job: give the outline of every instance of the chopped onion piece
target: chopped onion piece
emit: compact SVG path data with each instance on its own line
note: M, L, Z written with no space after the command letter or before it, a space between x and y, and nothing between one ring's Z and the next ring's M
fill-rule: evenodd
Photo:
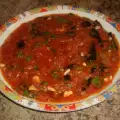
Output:
M107 82L108 82L109 79L108 78L104 78L104 81Z
M29 90L36 91L38 91L38 89L33 85L32 84L29 88Z
M110 80L114 79L113 78L112 74L110 77Z
M84 62L83 61L83 66L87 66L88 65Z
M71 91L65 91L64 93L64 97L67 97L73 94L73 92Z
M81 56L84 56L84 53L82 51Z
M64 75L67 75L70 71L70 69L67 69L64 73Z
M1 68L5 67L5 64L1 63L0 62L0 66Z
M56 91L53 87L48 86L48 90L53 92L57 92Z
M33 78L32 78L34 83L38 83L39 84L41 82L39 76L33 76Z

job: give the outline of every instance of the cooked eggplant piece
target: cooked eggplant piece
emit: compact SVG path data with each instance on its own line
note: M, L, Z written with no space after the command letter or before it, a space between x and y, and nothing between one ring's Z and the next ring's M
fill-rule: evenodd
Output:
M101 26L101 25L96 19L93 24L94 24L94 28L96 26Z
M118 49L118 47L114 38L112 33L111 32L108 34L112 39L112 47L116 49L117 51Z
M94 28L92 28L89 34L90 36L97 39L100 44L102 44L102 39L101 39L99 34L97 30Z
M64 80L68 81L71 80L71 76L69 74L64 76Z
M96 54L96 49L94 43L92 43L91 47L88 54L90 55L87 57L87 61L94 60L96 60L97 55Z
M91 68L90 72L93 73L94 73L94 72L97 68L97 66L95 65Z
M91 77L87 79L84 84L81 90L84 91L91 85L92 81L92 77Z
M92 24L88 21L84 21L83 23L82 21L82 26L85 27L90 27L91 25Z
M25 43L24 40L19 40L17 44L17 48L19 48L20 49L25 47Z

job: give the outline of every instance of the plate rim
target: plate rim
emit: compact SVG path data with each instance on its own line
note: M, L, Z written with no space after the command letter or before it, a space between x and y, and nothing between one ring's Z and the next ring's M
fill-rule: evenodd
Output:
M114 85L110 87L110 89L116 87L116 89L110 91L108 90L104 92L107 93L109 91L109 94L107 94L106 93L106 97L100 94L98 97L101 96L101 98L93 104L91 103L87 106L85 108L85 106L81 104L81 100L80 102L74 102L63 104L57 103L59 104L40 103L36 101L39 107L36 108L35 106L33 107L29 107L32 105L28 105L24 104L23 97L21 99L20 94L18 100L11 97L11 93L14 91L12 91L4 85L3 84L2 88L0 84L0 92L7 98L11 101L17 104L26 108L31 109L36 111L53 112L70 112L78 110L81 110L95 105L102 102L106 99L110 97L112 94L117 92L119 87L120 90L120 80L117 80L117 83ZM37 9L40 11L36 11L39 13L54 10L58 9L67 10L67 9L81 11L91 14L96 15L97 13L97 17L104 17L104 21L105 20L109 23L115 27L117 26L117 24L119 25L118 29L117 28L115 29L119 30L118 32L120 32L120 28L120 24L115 22L110 17L106 16L103 14L99 12L92 9L87 9L79 7L72 6L66 5L58 5L54 6L55 5L51 6L48 6L36 8L25 12L23 14L19 14L19 15L14 17L10 19L4 24L0 26L0 36L5 32L7 28L8 28L13 24L20 20L25 18L26 17L30 15L32 16L32 15L36 14L36 12L32 12ZM5 89L5 88L9 90L7 92ZM27 99L28 103L30 100ZM0 83L2 82L4 84L0 79ZM21 101L22 99L22 102L19 102L19 100ZM50 9L48 8L50 7ZM89 102L91 102L90 100Z

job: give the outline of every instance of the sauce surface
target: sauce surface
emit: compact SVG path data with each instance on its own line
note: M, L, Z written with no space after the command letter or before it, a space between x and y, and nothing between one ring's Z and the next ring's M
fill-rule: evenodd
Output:
M111 84L114 77L118 69L119 65L119 47L114 35L112 33L108 33L102 28L101 24L97 21L92 21L86 18L82 18L71 13L70 14L52 15L40 17L33 20L27 23L23 24L12 33L3 44L1 47L1 51L0 66L2 72L5 79L12 87L16 92L24 96L36 99L42 102L71 102L80 100L85 98L104 89L107 86Z

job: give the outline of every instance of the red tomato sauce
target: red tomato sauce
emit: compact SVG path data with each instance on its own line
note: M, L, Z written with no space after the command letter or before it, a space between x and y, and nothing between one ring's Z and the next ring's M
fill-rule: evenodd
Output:
M0 64L1 70L5 79L12 87L16 92L24 96L36 99L43 102L71 102L80 100L99 92L112 83L112 81L118 69L119 65L119 49L117 41L112 33L108 33L103 29L101 24L97 21L92 21L86 18L82 18L71 13L70 14L52 15L47 16L39 17L29 22L23 24L12 33L3 44L1 47L1 55Z

